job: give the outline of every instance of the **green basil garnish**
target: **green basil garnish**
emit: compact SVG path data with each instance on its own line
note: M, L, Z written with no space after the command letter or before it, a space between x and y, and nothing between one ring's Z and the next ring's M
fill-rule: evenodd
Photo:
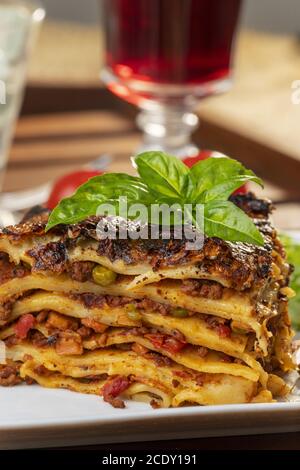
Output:
M292 321L292 325L296 330L300 331L300 243L295 241L289 236L285 234L280 234L280 238L283 244L286 251L288 262L293 265L293 272L291 273L290 286L295 292L297 295L289 300L289 312L291 316Z
M176 202L182 209L185 204L204 204L205 234L210 237L215 237L234 242L244 242L263 246L264 241L262 236L251 219L240 209L228 200L229 196L247 181L251 181L262 185L262 181L250 170L246 169L240 162L226 157L222 158L209 158L199 162L190 169L181 161L174 157L159 151L143 152L134 159L140 177L135 177L120 173L110 173L94 177L79 187L73 196L63 199L51 213L46 227L46 231L59 224L70 224L80 222L89 216L96 215L100 204L110 204L117 210L120 196L126 196L128 206L137 203L143 204L148 208L153 204L165 203L171 205ZM189 215L197 227L196 214L194 211Z
M243 185L246 181L252 181L262 186L262 181L252 171L247 169L239 162L233 159L223 157L218 158L211 158L198 162L191 168L190 173L194 183L194 189L191 196L194 202L202 202L204 203L214 199L225 200L237 189Z
M135 158L135 162L139 174L150 190L160 199L165 197L174 200L182 200L187 191L187 188L190 182L190 173L189 169L182 161L175 157L171 157L163 152L155 151L150 152L145 152L139 155Z
M217 237L234 242L246 242L261 246L263 240L262 236L252 221L247 215L247 214L230 201L225 201L215 200L204 205L204 220L205 232L208 237ZM220 237L220 233L223 235Z
M138 202L148 206L155 201L154 197L149 193L147 186L140 178L121 173L108 173L102 175L93 177L78 188L74 195L61 200L51 213L49 219L46 229L46 231L59 224L72 224L77 223L92 215L96 215L99 205L107 203L111 204L117 208L120 196L126 196L129 204Z

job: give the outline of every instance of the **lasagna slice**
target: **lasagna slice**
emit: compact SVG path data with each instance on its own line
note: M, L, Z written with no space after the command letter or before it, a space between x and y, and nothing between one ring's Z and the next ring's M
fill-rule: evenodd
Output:
M96 228L100 217L91 217L80 223L68 226L62 225L45 232L48 215L46 210L36 209L20 224L5 228L0 235L0 339L5 347L5 356L0 367L0 385L13 385L23 382L99 395L116 407L124 407L124 399L147 401L154 407L174 407L190 404L208 405L231 403L270 402L289 393L282 375L294 367L291 358L291 331L287 303L292 291L288 286L290 270L283 248L269 220L271 206L268 201L257 199L250 194L230 197L232 201L251 217L266 241L263 247L242 243L232 243L216 238L206 238L202 250L186 250L186 240L169 239L149 240L98 239Z

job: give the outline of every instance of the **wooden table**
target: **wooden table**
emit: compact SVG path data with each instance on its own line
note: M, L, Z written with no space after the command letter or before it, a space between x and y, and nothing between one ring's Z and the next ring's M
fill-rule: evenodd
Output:
M140 138L132 120L110 111L64 114L22 118L18 124L15 141L9 162L5 183L5 190L15 190L31 187L56 178L67 172L77 169L94 159L102 153L106 153L112 155L112 162L107 170L114 171L132 171L128 158L137 148ZM296 449L300 450L300 433L255 436L227 437L188 440L164 441L141 443L115 444L108 446L93 446L84 448L103 450L125 450L130 451L151 449L162 452L168 449L190 450L217 449ZM294 194L271 182L267 182L264 194L279 202L275 218L281 227L300 227L300 199L295 198Z
M198 111L202 124L197 135L204 145L227 153L242 160L258 172L268 172L270 178L279 185L293 188L295 192L300 192L300 105L293 104L291 100L293 80L299 80L300 58L300 43L298 37L243 30L238 34L236 59L234 69L234 86L229 93L203 100L199 105ZM100 28L68 23L56 23L46 22L43 26L40 38L29 71L29 89L25 100L24 111L39 113L60 110L99 109L123 106L120 100L113 100L99 80L99 71L103 61L103 50Z
M64 174L82 167L102 154L109 154L113 159L107 170L112 171L118 171L133 172L129 158L136 150L140 142L141 137L135 126L134 121L126 116L114 111L102 110L104 111L68 113L23 117L18 124L14 143L8 164L8 168L4 184L4 191L14 191L20 189L30 188L57 178ZM272 181L268 180L269 174L268 168L258 174L266 180L265 191L255 187L256 193L270 198L278 204L274 216L276 224L282 228L300 228L300 193L282 187ZM202 144L198 134L195 140ZM235 149L238 156L238 143ZM201 132L205 138L205 129Z

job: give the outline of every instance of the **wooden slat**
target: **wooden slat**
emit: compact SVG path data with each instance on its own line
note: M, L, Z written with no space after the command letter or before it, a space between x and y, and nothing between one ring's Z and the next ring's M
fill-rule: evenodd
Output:
M95 138L81 138L61 140L51 139L46 139L42 141L18 144L13 147L11 155L10 165L19 164L32 165L36 165L37 160L40 160L40 166L46 165L59 164L61 160L68 161L76 161L79 163L83 163L98 157L101 153L107 153L112 154L117 153L121 153L130 155L136 148L138 144L139 138L137 134L123 135L122 136Z
M255 172L278 186L283 187L289 192L299 199L300 195L300 161L282 152L277 148L271 148L244 135L235 132L231 129L226 128L226 125L219 125L215 122L212 122L206 117L202 119L200 128L197 133L195 139L198 144L202 144L206 148L211 148L217 150L240 160L247 166L252 168Z
M134 122L121 115L108 111L100 111L102 112L70 113L61 113L49 115L42 115L38 117L27 116L23 118L18 122L16 132L16 142L25 139L43 139L51 137L64 136L73 136L85 134L90 135L102 135L114 133L131 132L135 129Z
M224 95L202 100L199 107L199 112L203 125L195 137L206 145L232 154L278 185L283 185L299 193L300 157L300 105L293 105L291 101L291 85L294 80L299 79L300 61L300 45L297 37L246 31L241 31L238 37L234 76L233 89ZM79 93L83 93L83 87L93 90L88 102L90 106L98 100L100 83L98 73L102 59L101 35L97 26L89 28L76 25L45 23L42 34L33 59L28 81L31 85L39 83L41 88L40 99L42 99L42 87L52 87L53 109L57 106L62 106L63 94L59 94L59 103L55 104L55 91L60 87L71 89L76 103L71 103L66 99L65 105L84 107L87 97L80 99ZM39 109L39 103L32 103L32 108L36 113ZM109 94L105 94L105 106L109 105ZM115 106L118 101L111 97L111 106ZM47 105L49 110L49 99Z
M62 160L53 165L44 164L39 164L38 159L35 165L32 164L28 165L18 165L9 167L5 176L4 191L15 191L21 189L31 188L50 181L54 181L63 175L81 168L82 164L92 160L93 159L89 159L85 162L77 162ZM112 163L107 167L107 171L118 172L125 172L134 174L134 170L131 165L129 159L129 153L120 155L113 154Z
M15 142L12 149L4 184L4 190L9 191L29 188L56 179L69 172L76 170L98 158L102 154L108 154L113 158L107 171L126 171L133 172L129 159L130 155L136 151L140 141L140 136L135 129L133 121L110 112L102 112L72 113L34 117L26 117L20 120L17 127Z
M299 130L300 114L300 105L292 104L291 97L292 90L291 85L294 80L299 79L300 59L300 44L296 37L244 32L239 37L233 87L229 93L203 100L199 109L199 113L204 125L202 131L208 145L217 143L218 148L230 151L236 151L235 156L239 152L240 158L262 173L269 174L269 178L278 184L285 184L294 189L299 189L300 163L300 134Z
M17 127L15 143L12 149L5 181L4 189L9 191L33 187L51 180L55 180L64 174L78 169L105 153L112 157L112 161L107 170L116 172L121 171L134 173L129 159L130 155L136 151L140 142L140 134L136 131L132 120L112 112L100 111L102 112L72 113L22 118ZM267 183L264 191L254 188L259 195L267 196L276 201L284 201L297 200L297 195L289 190L273 184Z

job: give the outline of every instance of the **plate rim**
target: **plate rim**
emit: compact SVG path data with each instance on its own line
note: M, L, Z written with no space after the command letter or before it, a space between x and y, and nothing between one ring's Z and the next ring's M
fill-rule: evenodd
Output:
M107 417L99 416L84 418L74 417L76 418L48 418L39 422L38 420L16 423L0 423L0 432L4 431L42 429L56 427L62 427L71 428L81 426L85 427L89 426L113 424L120 422L151 421L154 419L160 420L176 416L179 418L183 418L207 416L222 415L229 416L233 414L252 414L280 414L284 412L291 412L300 411L300 401L292 402L289 402L233 404L193 406L178 408L150 409L139 412L131 411L122 417L121 413ZM300 413L299 415L299 424L300 422Z

